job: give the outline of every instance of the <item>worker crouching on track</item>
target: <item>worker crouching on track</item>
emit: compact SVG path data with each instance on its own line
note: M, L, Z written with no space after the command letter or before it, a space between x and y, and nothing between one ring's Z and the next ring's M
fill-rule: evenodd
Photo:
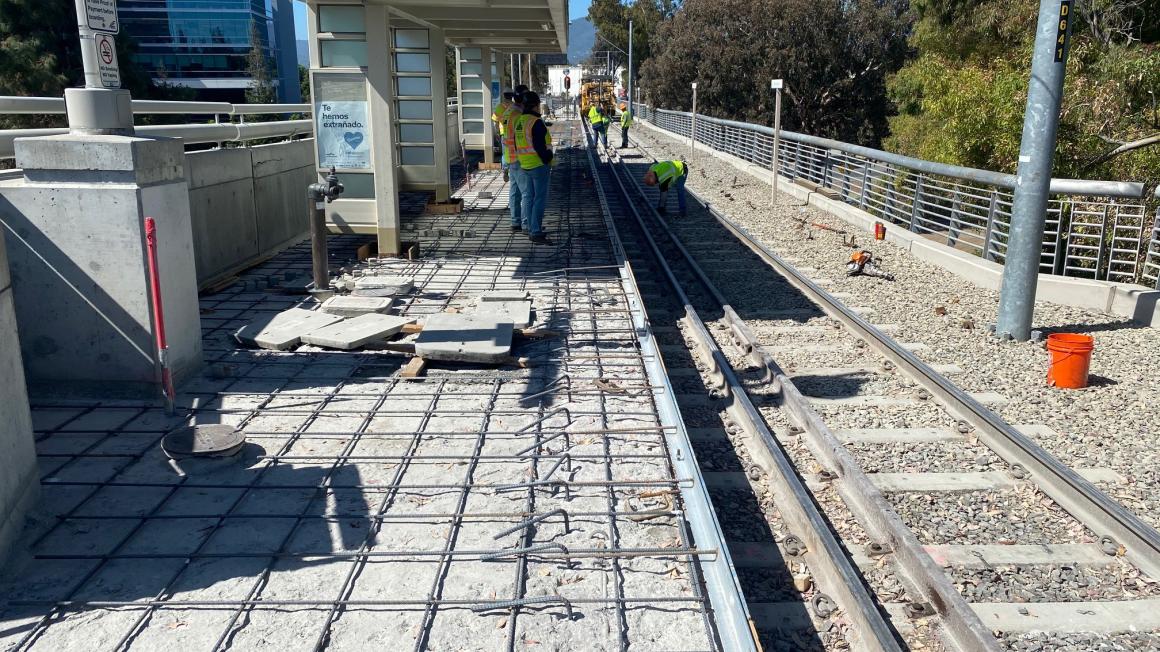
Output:
M688 166L684 161L674 160L672 161L659 161L650 167L644 176L644 183L649 186L659 186L659 195L656 209L659 214L663 215L667 213L666 202L667 190L675 184L680 217L687 216L686 194L685 185L688 174Z
M519 85L514 89L512 105L504 115L504 154L507 164L505 172L505 181L509 181L509 208L511 219L511 226L513 231L518 231L526 228L522 215L522 186L519 181L522 171L518 163L516 153L515 124L522 112L523 93L527 91L527 86Z
M620 104L621 113L620 120L620 124L622 139L620 149L624 149L629 147L629 130L633 121L632 111L627 104Z
M548 199L551 166L554 158L550 132L539 114L540 98L536 93L528 92L523 95L523 111L514 126L517 159L521 171L518 176L521 187L523 224L532 242L539 244L551 244L543 230L542 222Z
M588 120L604 146L608 147L607 138L607 132L610 120L602 106L594 104L589 108Z

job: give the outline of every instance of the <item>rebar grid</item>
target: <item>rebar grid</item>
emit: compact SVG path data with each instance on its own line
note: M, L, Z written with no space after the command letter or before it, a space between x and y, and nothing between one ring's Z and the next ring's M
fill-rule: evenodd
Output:
M6 619L22 624L0 635L13 649L60 649L62 642L88 649L150 648L165 638L183 649L244 648L252 636L276 637L287 628L310 632L298 645L322 651L368 627L364 614L372 613L378 641L418 650L477 634L480 649L522 647L524 638L574 631L569 646L595 645L608 622L612 647L647 646L680 628L677 641L691 648L716 649L711 612L700 583L697 558L717 554L712 547L695 547L685 529L679 487L600 212L568 165L555 170L549 223L557 248L532 247L523 236L508 232L505 191L494 173L472 180L474 194L492 187L505 199L458 216L417 216L415 231L467 234L419 238L424 258L414 261L380 261L391 272L415 276L416 291L397 305L408 316L466 308L478 292L491 289L526 289L534 300L540 327L558 336L520 342L518 354L534 361L531 370L456 368L432 369L425 379L403 379L394 375L404 358L391 353L255 352L236 348L229 335L243 322L294 306L301 298L255 287L271 277L309 268L308 250L293 248L243 276L241 284L202 299L207 373L181 395L182 414L167 419L158 407L133 401L55 402L36 405L44 485L55 514L30 530L34 579L9 589ZM240 462L190 462L188 477L177 477L165 465L157 446L163 434L180 423L228 423L245 431L249 442ZM362 239L342 235L331 248L350 258ZM662 508L642 503L641 493L663 493L674 501ZM91 624L109 620L101 638L83 639ZM110 615L91 621L75 615L101 610ZM54 565L67 568L66 581L53 581Z

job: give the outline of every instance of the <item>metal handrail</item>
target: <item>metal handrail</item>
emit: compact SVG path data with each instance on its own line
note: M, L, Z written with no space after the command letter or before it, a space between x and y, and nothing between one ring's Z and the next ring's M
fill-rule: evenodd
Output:
M197 144L231 142L244 142L254 140L272 138L291 138L302 135L311 135L313 131L313 121L309 119L285 121L242 123L155 125L144 125L135 127L135 134L145 136L182 138L186 144ZM21 129L0 131L0 159L15 157L15 140L23 138L68 134L68 128L46 128L44 129Z
M191 102L148 100L132 100L132 110L135 115L156 114L185 115L238 115L300 113L308 114L312 112L312 106L308 104L236 104L225 102ZM64 98L5 96L0 96L0 114L49 114L62 115L67 112Z
M836 149L845 153L899 166L918 172L961 179L1013 190L1016 184L1015 175L925 160L826 138L782 130L780 135L781 139L825 149ZM1138 199L1145 195L1144 183L1131 182L1053 178L1050 189L1053 194L1114 197ZM698 114L696 120L752 131L770 136L775 135L772 127L712 117ZM656 113L686 116L691 118L692 114L687 112L645 107Z

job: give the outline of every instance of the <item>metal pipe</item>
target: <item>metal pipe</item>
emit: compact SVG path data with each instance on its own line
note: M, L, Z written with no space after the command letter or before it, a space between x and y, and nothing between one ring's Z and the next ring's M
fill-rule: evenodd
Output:
M1071 0L1041 0L1014 192L1009 238L1003 273L995 335L1022 341L1030 339L1036 289L1056 141L1071 23Z
M310 220L313 278L314 287L311 293L320 299L330 294L330 284L327 241L327 230L325 218L325 205L340 196L344 189L344 185L340 183L333 167L323 183L310 184L307 188L308 208Z
M161 374L162 386L166 402L166 415L174 416L175 392L169 361L159 270L157 252L156 224L153 217L145 217L144 224L150 285L150 294L152 306L158 359Z
M630 112L634 113L631 105L633 97L634 80L633 53L633 22L630 18L629 22L628 41L628 49L627 92L627 96L630 107Z

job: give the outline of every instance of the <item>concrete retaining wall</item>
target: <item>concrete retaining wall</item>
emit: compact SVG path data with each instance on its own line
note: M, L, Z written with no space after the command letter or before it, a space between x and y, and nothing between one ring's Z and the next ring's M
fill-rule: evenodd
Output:
M247 148L224 149L187 153L186 160L198 284L203 287L308 236L305 187L314 182L313 145L309 139Z
M0 551L1 567L15 539L23 527L26 513L37 497L39 488L35 450L15 315L13 292L10 277L4 237L0 236L0 379L0 445Z
M1160 292L1140 285L1040 274L1038 278L1036 300L1109 313L1128 318L1154 328L1160 328ZM893 225L888 225L887 240L905 249L918 258L936 265L981 287L998 290L1001 284L1003 265L955 249ZM814 207L836 216L866 233L873 233L877 217L839 200L834 200L795 184L788 178L779 176L779 191L792 196ZM771 170L700 144L698 148L767 183L771 182ZM638 123L672 139L673 134L640 119Z

